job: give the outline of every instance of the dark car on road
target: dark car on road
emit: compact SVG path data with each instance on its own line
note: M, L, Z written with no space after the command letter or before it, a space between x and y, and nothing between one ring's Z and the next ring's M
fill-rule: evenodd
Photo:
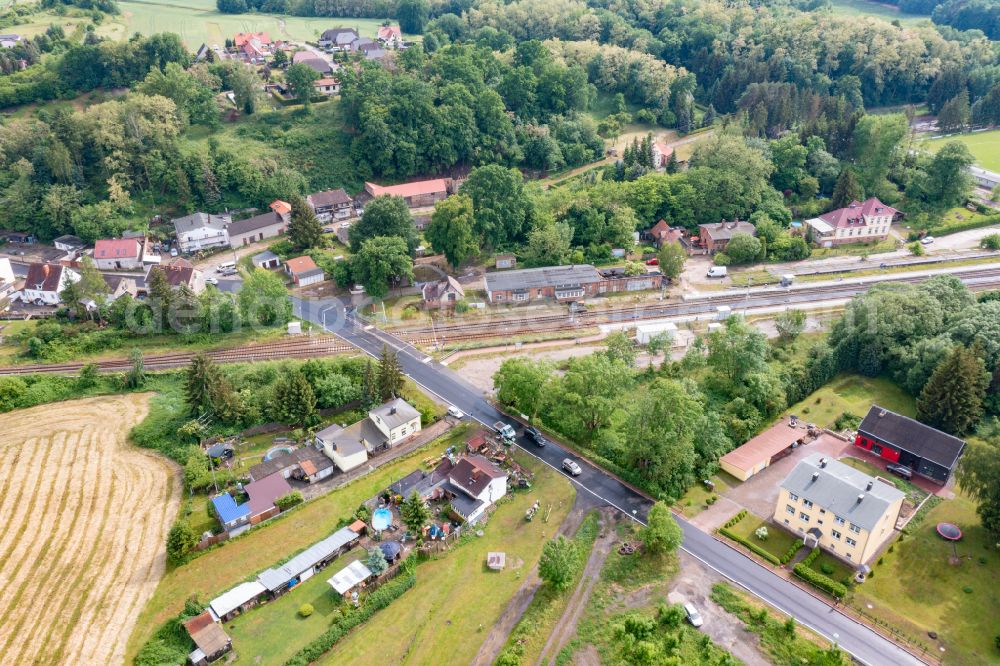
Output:
M538 447L544 447L548 442L544 435L536 428L532 427L525 428L525 436L534 442Z
M912 479L913 473L911 469L905 466L897 464L887 464L886 469L890 472L905 479Z

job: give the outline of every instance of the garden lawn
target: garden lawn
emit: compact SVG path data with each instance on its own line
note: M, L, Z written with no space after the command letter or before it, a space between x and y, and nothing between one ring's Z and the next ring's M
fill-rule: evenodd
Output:
M883 377L871 378L853 374L841 374L805 399L786 410L785 414L795 414L805 421L813 423L821 427L830 427L842 413L849 412L863 419L872 404L877 404L890 410L911 417L915 416L916 410L915 399L894 383Z
M912 535L893 545L893 553L884 554L884 563L873 567L875 575L854 591L853 606L886 622L889 628L899 629L926 644L933 644L925 632L936 631L945 650L941 655L946 664L978 665L998 662L1000 656L994 643L998 630L997 620L1000 616L1000 553L979 523L974 502L959 494L955 499L942 502L933 508ZM963 559L960 565L949 564L952 546L937 535L935 529L938 522L953 522L963 530L963 539L956 544L958 553Z
M1000 130L988 131L949 136L922 142L921 146L934 152L950 141L959 141L965 144L976 159L976 164L985 169L993 171L1000 171Z
M911 14L900 11L897 7L892 4L865 0L832 0L832 6L831 13L835 15L873 17L888 21L898 20L902 25L913 25L925 22L930 23L930 17L925 15Z
M855 570L840 560L825 551L821 551L820 553L812 563L810 568L817 572L827 576L838 582L843 583L849 587L854 576ZM824 565L832 572L828 573L822 569Z
M321 635L330 626L334 611L342 606L343 602L328 585L327 580L352 562L367 557L367 551L359 548L351 551L332 562L329 566L276 600L252 610L226 623L226 629L232 638L234 652L249 663L280 664L290 658L303 646ZM314 607L314 613L306 618L299 617L298 610L306 602Z
M753 513L748 513L746 517L730 529L733 533L762 548L781 560L798 538L780 527L756 517ZM756 530L762 526L767 528L768 536L767 540L759 540L755 534Z
M126 663L130 663L138 650L160 625L181 611L185 600L193 595L206 602L259 572L297 553L334 532L340 519L350 517L361 503L386 487L393 481L418 468L423 457L441 454L447 448L463 441L468 432L463 427L371 473L317 499L302 505L284 516L214 549L182 566L168 570L153 596L141 613L128 645Z
M109 22L123 26L123 33L129 35L136 32L146 35L167 30L178 33L191 51L197 49L202 43L223 45L227 38L232 38L237 32L267 32L273 40L315 41L325 29L339 27L356 27L362 37L374 37L383 20L377 19L285 16L265 13L225 14L217 11L215 0L125 0L118 3L122 12L120 16L109 18Z
M852 256L871 255L893 251L897 249L895 238L890 236L884 240L874 243L864 243L848 244L827 248L813 248L810 257L812 259L822 259L839 256Z
M510 502L501 504L485 526L483 537L475 537L436 558L419 564L416 570L417 584L403 600L388 607L336 646L318 664L467 664L472 662L487 633L538 561L544 543L553 535L573 504L575 489L561 474L525 455L520 455L518 461L536 473L531 491L514 493ZM506 569L501 572L490 572L485 566L487 551L506 552ZM523 514L536 499L543 506L533 522L526 522Z

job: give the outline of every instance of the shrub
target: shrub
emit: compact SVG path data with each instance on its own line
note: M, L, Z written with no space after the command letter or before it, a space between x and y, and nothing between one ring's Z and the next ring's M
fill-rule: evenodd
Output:
M894 549L894 545L890 545L888 549L887 550L888 553L892 553Z
M972 594L974 590L971 586L966 586L963 588L963 592L967 594Z
M314 609L313 605L308 603L304 603L299 607L298 611L298 615L303 618L306 618L310 616L314 613Z
M747 514L747 510L741 510L727 522L724 526L725 528L729 528L734 526L740 522Z
M300 491L296 490L275 500L275 506L277 506L279 510L284 511L304 502L303 494Z
M819 555L821 550L818 548L813 548L813 550L800 563L804 565L809 568Z
M882 565L884 562L884 558L882 557L880 557L877 562L877 565Z
M794 556L798 551L804 544L802 540L796 540L789 548L784 555L780 558L780 562L782 565L788 563Z
M985 236L981 241L980 246L985 249L994 250L1000 250L1000 234L995 233Z
M774 565L780 565L781 563L778 558L771 553L757 545L737 535L724 527L719 529L719 533L728 538L746 547L751 551Z
M986 565L987 563L987 559L985 556L981 556L978 558L978 562L982 565Z
M829 576L834 573L834 569L831 565L827 563L823 563L820 567L822 573Z
M762 541L766 541L769 536L768 532L767 527L762 525L762 526L758 528L755 532L756 538Z
M842 584L821 573L817 572L806 565L805 560L794 567L794 573L806 582L838 599L842 599L847 594L847 588Z

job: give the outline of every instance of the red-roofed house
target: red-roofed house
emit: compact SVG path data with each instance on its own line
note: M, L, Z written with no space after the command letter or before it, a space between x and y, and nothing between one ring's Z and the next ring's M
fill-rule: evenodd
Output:
M285 266L286 273L290 275L296 285L301 287L322 282L325 278L324 272L315 263L311 257L307 256L300 256L286 261Z
M104 239L96 241L94 252L94 263L99 270L128 270L141 268L143 263L141 238L125 238L123 239Z
M274 200L269 206L269 208L286 222L289 222L292 209L291 205L287 202L280 200Z
M434 179L430 180L420 181L391 186L382 186L369 182L365 182L365 190L374 197L383 195L396 196L402 197L410 208L432 206L438 201L445 199L448 194L448 182L444 179Z
M377 33L377 40L389 48L397 48L402 45L403 41L400 27L397 25L388 25L384 26L380 26Z
M325 96L330 96L338 94L340 89L340 85L337 79L330 77L322 77L313 82L314 91L317 94Z
M268 34L264 32L259 32L255 33L238 33L234 39L234 44L240 59L251 64L260 64L265 62L273 53L274 46Z
M854 201L849 206L831 211L805 221L811 240L821 247L830 247L843 244L877 242L888 238L891 224L899 213L896 209L882 203L878 198L872 197L863 202Z
M652 144L653 167L658 170L665 168L670 157L673 153L673 149L665 144L657 142Z
M683 228L675 227L671 227L666 221L661 219L649 230L648 235L659 248L666 244L674 242L681 242L685 236L685 232Z
M80 280L80 275L75 271L59 264L39 263L32 263L28 267L25 283L21 293L22 301L39 305L58 305L60 301L60 295L67 285Z

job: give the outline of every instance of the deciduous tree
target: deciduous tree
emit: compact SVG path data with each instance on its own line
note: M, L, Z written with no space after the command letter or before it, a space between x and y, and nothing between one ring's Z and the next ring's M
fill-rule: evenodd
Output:
M456 268L467 259L475 255L480 248L473 231L474 223L472 199L462 193L437 202L431 221L423 233L436 252L443 253L451 266Z
M561 535L545 543L539 563L539 576L556 590L562 591L568 588L579 565L579 557L575 543Z
M650 509L647 519L647 526L640 530L639 537L648 551L654 553L664 553L673 552L681 545L683 534L679 525L673 517L669 508L663 501L654 504Z
M388 293L390 284L401 280L413 278L412 260L403 238L391 236L376 236L363 241L358 251L351 259L351 273L356 282L364 286L365 290L372 298L381 299Z
M352 253L359 253L364 241L376 237L397 237L403 239L408 254L412 254L419 243L413 219L405 200L400 197L382 195L376 197L366 204L363 217L350 227L349 236Z

